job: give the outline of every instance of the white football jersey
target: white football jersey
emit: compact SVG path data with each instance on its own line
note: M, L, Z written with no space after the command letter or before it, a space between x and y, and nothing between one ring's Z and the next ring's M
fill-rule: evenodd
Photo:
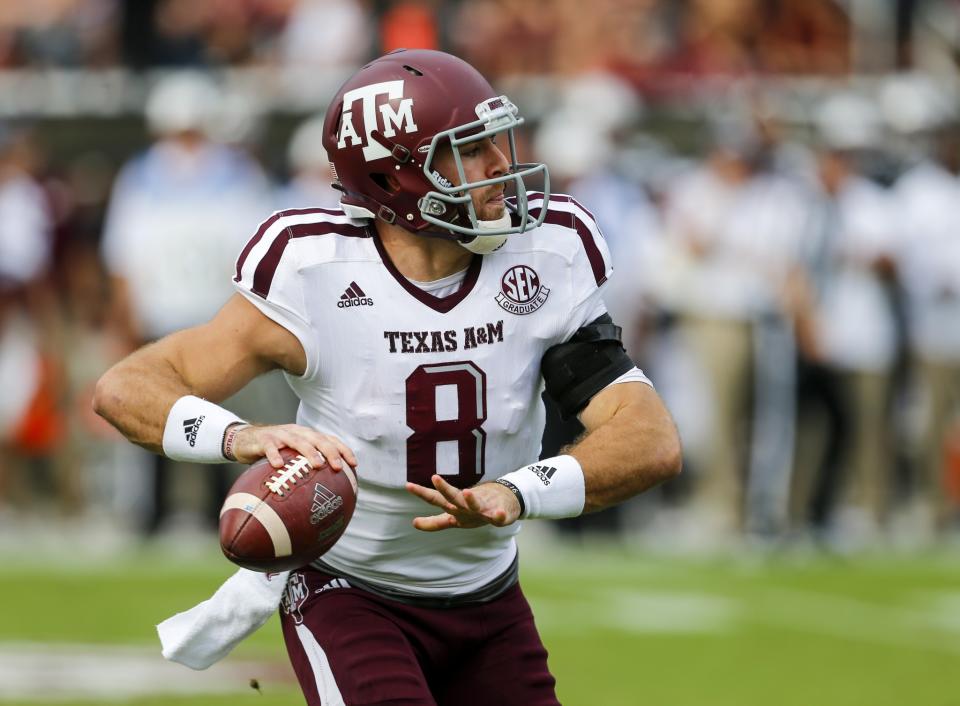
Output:
M358 456L359 490L356 512L344 535L322 559L327 565L371 583L431 595L455 595L477 590L508 569L516 554L514 537L520 525L425 533L412 528L413 518L440 512L403 489L407 480L431 487L430 476L436 472L461 489L496 478L537 459L543 427L541 359L547 349L570 338L581 326L606 313L599 290L611 273L609 251L591 215L570 197L552 195L543 227L511 237L497 252L473 259L459 289L448 297L436 298L407 280L396 270L369 222L351 219L338 209L303 209L278 212L264 223L239 256L235 281L239 291L265 314L298 336L308 359L304 376L286 376L300 400L297 423L340 437ZM543 199L533 197L530 206L536 215Z

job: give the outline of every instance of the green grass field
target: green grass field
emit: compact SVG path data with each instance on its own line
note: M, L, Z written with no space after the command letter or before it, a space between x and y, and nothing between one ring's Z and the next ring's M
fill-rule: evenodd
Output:
M562 703L568 706L735 706L775 704L779 706L960 706L960 562L946 553L916 557L867 557L856 559L737 556L708 560L676 559L639 555L602 547L540 556L527 552L522 579L548 648ZM173 558L158 552L142 552L125 560L56 562L0 557L0 703L77 705L113 703L158 706L235 705L277 706L303 703L286 664L276 619L238 649L225 663L239 666L216 677L221 693L203 693L203 679L214 676L163 663L155 637L153 624L209 595L232 570L213 547L208 557ZM36 676L57 697L29 694L31 661L38 662ZM136 657L133 692L120 687L119 675L132 669L122 658L126 653ZM260 693L249 687L250 678L259 680ZM151 673L152 666L165 669L159 679Z

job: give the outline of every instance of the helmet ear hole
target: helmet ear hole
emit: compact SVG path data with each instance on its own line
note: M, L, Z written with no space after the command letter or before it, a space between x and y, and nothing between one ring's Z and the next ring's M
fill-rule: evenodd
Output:
M381 189L389 195L395 195L400 191L400 187L399 183L393 175L381 173L370 173L370 179Z

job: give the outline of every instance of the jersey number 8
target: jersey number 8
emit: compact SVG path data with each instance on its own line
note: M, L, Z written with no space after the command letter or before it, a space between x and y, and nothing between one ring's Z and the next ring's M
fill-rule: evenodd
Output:
M486 434L482 426L487 417L485 373L471 361L421 365L417 367L406 380L406 424L414 432L407 440L407 481L431 487L430 477L437 472L437 450L439 442L456 442L459 463L456 475L443 474L446 481L459 488L465 488L476 484L483 477ZM455 418L438 418L437 392L443 385L455 388L457 413Z

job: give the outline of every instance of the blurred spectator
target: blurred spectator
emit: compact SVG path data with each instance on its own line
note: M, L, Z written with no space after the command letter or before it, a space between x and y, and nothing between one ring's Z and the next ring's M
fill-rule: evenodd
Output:
M765 27L764 20L763 3L757 0L692 0L682 20L682 27L674 62L676 67L687 72L699 74L709 73L738 74L749 73L757 68L757 60L753 52L755 41Z
M101 67L115 64L118 60L117 19L118 0L34 0L30 2L8 2L0 4L0 66L9 67L36 66L92 66Z
M556 195L567 193L591 207L591 214L596 220L612 253L615 269L605 291L604 300L613 319L621 328L625 350L639 363L641 355L641 332L649 283L648 273L655 263L643 257L654 247L650 241L659 236L659 218L644 190L619 168L617 137L638 121L642 113L642 106L630 87L609 75L591 72L573 80L564 87L561 103L538 128L533 142L538 159L550 165L551 192ZM546 398L547 420L541 453L545 457L556 454L561 447L571 442L583 429L576 419L562 421L550 400ZM562 527L583 529L587 527L617 529L624 508L609 508L598 517L591 516L563 521Z
M848 4L834 0L780 0L758 10L763 20L759 33L755 38L759 64L765 72L777 74L796 74L841 75L849 70L851 57L851 23L847 13ZM891 11L880 3L876 8L881 12Z
M569 15L557 11L557 5L551 0L478 0L462 3L451 33L452 43L456 52L485 75L495 78L519 74L539 74L550 72L554 66L556 40L562 29L564 19L569 19Z
M288 148L287 160L291 173L290 180L276 193L276 206L278 210L292 208L336 208L339 204L339 192L332 187L333 177L330 161L322 143L324 115L319 115L307 120L298 127L291 138Z
M637 360L640 354L640 332L650 277L646 276L653 268L651 261L661 230L660 217L642 185L623 169L624 146L622 139L634 125L638 124L643 113L642 103L629 85L609 74L590 72L569 80L564 86L560 103L539 126L535 138L537 156L549 165L553 191L570 194L584 203L589 203L617 265L606 291L605 300L613 318L623 329L626 349Z
M810 299L798 315L798 336L800 357L799 390L802 403L820 402L820 416L828 421L827 438L812 493L801 493L800 503L808 508L814 525L823 531L831 520L838 521L831 534L849 546L876 543L888 514L893 475L890 414L891 376L899 346L892 285L896 230L890 196L880 187L863 176L857 165L861 157L882 144L880 116L871 102L856 95L841 93L827 99L816 115L819 140L816 197L811 206L811 229L804 248L804 287ZM848 504L838 517L830 517L845 486Z
M781 318L781 286L795 258L804 211L796 186L782 178L764 171L752 137L736 129L722 136L703 167L677 181L666 198L666 232L675 256L686 262L675 269L669 303L679 314L684 334L708 380L710 399L710 432L706 448L685 450L699 461L700 475L695 479L694 504L700 538L707 543L722 543L735 537L744 525L746 480L744 470L749 464L749 434L744 422L753 418L749 405L753 372L762 368L754 350L768 356L772 351L754 345L765 317ZM780 415L792 414L781 404L776 412Z
M390 3L380 20L382 53L386 53L400 48L415 49L440 49L437 0L402 0Z
M282 58L286 64L293 67L334 68L357 65L371 54L374 39L371 18L367 9L359 0L300 0L291 14L282 39Z
M176 74L163 79L152 91L147 104L147 121L157 141L123 168L114 186L105 227L103 245L104 259L113 277L114 314L132 347L209 319L232 294L231 282L233 265L241 246L270 209L268 184L259 167L242 152L210 140L209 134L220 94L217 86L198 74ZM152 512L143 520L147 533L159 529L167 514L170 462L164 456L157 456ZM229 483L225 466L200 471L213 482L208 499L207 520L215 523L221 502Z
M26 133L3 126L0 130L0 391L0 491L0 510L16 496L19 504L26 504L26 477L23 472L26 461L48 455L60 439L60 421L56 406L56 371L45 337L49 311L45 280L50 262L52 219L45 195L30 173L33 156Z
M133 67L158 66L192 67L239 65L268 62L276 52L276 45L296 0L156 0L123 3L121 31L125 58Z
M61 359L62 372L65 438L57 453L55 465L60 485L69 490L64 495L64 509L71 514L78 514L87 507L87 500L98 497L108 499L117 495L110 472L118 470L129 477L130 467L116 469L115 456L122 438L111 426L93 412L92 403L94 386L99 377L125 353L125 341L108 325L109 301L109 280L94 243L86 238L69 242L63 254L63 264L59 279L61 319L54 336L60 350L70 352ZM125 509L102 503L101 510Z
M896 184L897 208L901 217L902 237L901 262L902 280L906 298L911 350L926 402L926 421L913 510L923 533L930 537L932 532L945 529L949 518L949 508L944 490L944 464L946 435L960 399L960 249L960 211L956 208L960 200L960 128L952 122L940 127L936 135L934 154L915 165L902 176Z

